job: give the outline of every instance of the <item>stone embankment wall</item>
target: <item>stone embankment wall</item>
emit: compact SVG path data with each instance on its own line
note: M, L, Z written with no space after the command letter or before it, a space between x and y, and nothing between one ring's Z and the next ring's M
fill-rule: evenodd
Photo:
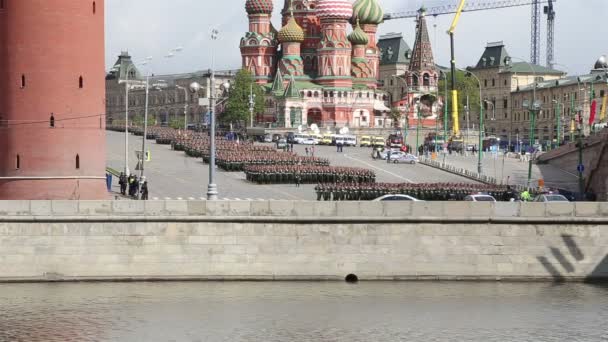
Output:
M262 280L321 279L342 279L350 273L361 279L583 280L608 278L608 203L570 203L547 205L539 203L512 203L426 202L410 203L354 202L281 202L127 201L45 201L0 202L0 281L190 279L258 279Z

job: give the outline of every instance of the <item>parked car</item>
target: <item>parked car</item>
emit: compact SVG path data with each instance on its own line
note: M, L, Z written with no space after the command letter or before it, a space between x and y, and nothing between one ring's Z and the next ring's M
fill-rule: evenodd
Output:
M535 202L569 202L569 200L564 196L560 194L549 193L547 194L541 194L536 197L534 201Z
M286 148L287 144L287 140L283 138L280 138L276 143L277 150L278 149L282 149Z
M273 134L272 139L273 142L277 142L279 140L283 138L284 137L280 134Z
M388 194L390 195L385 195L375 199L372 201L422 201L408 195L398 194Z
M325 134L322 139L319 143L323 145L328 145L328 146L332 144L333 140L333 135L331 134Z
M264 141L265 143L269 143L273 142L272 137L270 134L266 134L264 137Z
M399 133L400 134L391 134L388 139L388 144L387 142L388 147L395 148L400 148L404 143L403 135Z
M290 143L296 143L295 138L295 134L292 132L288 132L286 138L287 136L287 142Z
M310 137L302 141L301 144L306 145L318 145L319 141L315 138Z
M304 144L304 141L311 137L310 136L310 135L302 133L296 133L298 134L294 134L294 138L293 138L295 143L300 144Z
M402 163L413 164L411 165L418 163L419 160L417 156L407 153L405 154L400 156L400 157L393 159L391 155L391 161L392 159L393 163Z
M496 202L496 199L492 196L485 194L471 194L473 195L469 195L464 198L464 201L483 202Z
M406 155L407 154L403 152L398 150L386 150L382 152L380 152L380 157L382 160L386 160L389 153L390 153L390 158L391 160L395 160L400 158Z
M371 147L372 143L371 141L371 137L369 136L362 136L360 140L359 145L361 147Z

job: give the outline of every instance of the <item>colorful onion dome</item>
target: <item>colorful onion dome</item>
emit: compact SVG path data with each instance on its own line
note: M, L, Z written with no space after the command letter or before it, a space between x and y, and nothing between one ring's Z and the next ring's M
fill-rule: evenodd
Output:
M354 45L367 45L369 41L369 39L367 35L361 28L359 19L357 19L357 21L356 26L351 34L349 34L348 38L350 42Z
M280 30L278 34L278 38L280 42L303 42L305 37L303 29L299 26L294 17L292 16L288 21L286 25Z
M354 17L359 18L361 24L367 24L378 25L384 22L384 13L383 9L379 5L377 0L357 0L354 5Z
M316 13L319 19L342 19L349 20L353 15L353 6L351 2L347 0L320 0L316 8Z
M248 14L272 14L273 10L273 4L272 0L247 0L245 6L246 10Z

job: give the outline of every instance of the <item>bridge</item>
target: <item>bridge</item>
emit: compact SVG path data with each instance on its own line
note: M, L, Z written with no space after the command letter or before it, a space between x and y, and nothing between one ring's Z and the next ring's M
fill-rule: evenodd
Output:
M597 194L597 200L608 201L608 127L602 130L583 139L583 146L582 150L584 186L585 192ZM577 142L573 142L556 149L545 153L539 157L538 164L548 164L564 170L569 170L573 173L577 173L579 162L579 150Z

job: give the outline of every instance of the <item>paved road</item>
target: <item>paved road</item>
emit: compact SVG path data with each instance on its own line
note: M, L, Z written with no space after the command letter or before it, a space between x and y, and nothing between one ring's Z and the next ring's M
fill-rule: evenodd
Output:
M146 176L149 183L150 199L205 199L208 181L208 166L199 159L186 157L184 153L171 150L170 146L157 144L152 141L148 141L147 149L151 151L152 161L146 164ZM345 148L343 153L337 153L335 147L327 146L316 146L315 151L316 156L329 158L333 166L349 166L367 168L375 171L379 182L409 182L413 183L432 182L472 182L464 178L422 165L388 164L382 161L374 161L371 157L371 148ZM315 200L314 185L303 185L297 189L294 185L258 185L247 182L243 172L225 172L218 169L216 175L220 199L243 200ZM124 170L124 133L107 131L107 165L117 170ZM141 138L130 135L129 140L129 165L133 173L136 163L135 150L141 150ZM297 145L293 149L300 154L304 154L305 147Z
M512 184L527 185L529 162L520 162L519 159L505 157L503 154L495 155L491 153L485 153L482 161L483 173L507 184ZM563 170L551 165L539 165L533 164L532 173L532 185L537 186L539 180L544 179L546 187L558 187L573 191L577 191L577 177L576 170ZM478 155L461 156L463 155L452 154L445 156L445 162L454 166L472 171L477 172L478 160ZM443 155L439 154L439 160L443 161Z

